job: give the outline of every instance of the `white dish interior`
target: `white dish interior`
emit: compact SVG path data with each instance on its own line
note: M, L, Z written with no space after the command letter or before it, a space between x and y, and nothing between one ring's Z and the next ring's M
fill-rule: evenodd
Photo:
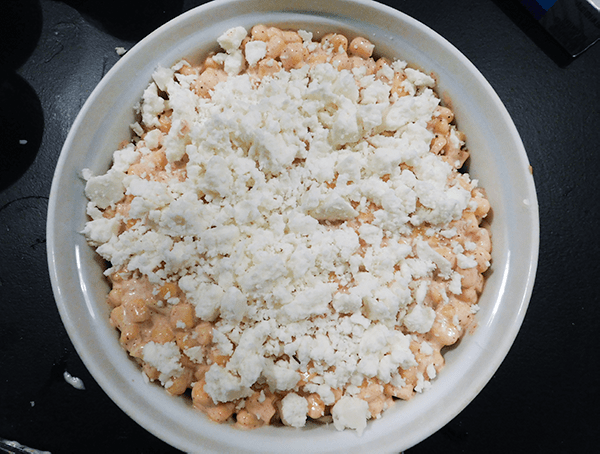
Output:
M209 3L180 16L153 33L128 52L103 79L87 101L74 124L61 153L52 186L47 225L48 260L56 302L68 334L88 369L112 400L143 427L183 451L224 452L344 452L397 452L409 448L441 428L465 407L487 383L508 352L522 322L532 289L537 263L539 236L537 199L527 157L516 128L495 92L473 65L448 42L428 28L400 12L370 1L248 0L241 2L228 0ZM249 29L258 22L311 31L317 38L330 31L363 36L375 43L377 54L404 60L438 76L438 93L451 100L459 128L466 133L471 156L469 172L486 189L492 208L493 265L481 298L476 330L444 355L447 363L429 390L409 401L399 401L378 420L370 422L361 438L353 431L338 432L331 426L312 425L302 429L267 427L247 432L211 422L182 398L171 398L161 387L145 382L139 369L118 342L118 333L108 324L109 309L105 301L109 286L102 276L103 265L80 233L86 221L84 187L80 169L89 168L96 174L103 173L109 168L112 153L123 139L130 137L129 126L134 120L133 110L157 65L170 66L183 57L198 58L216 48L216 38L231 27L241 25Z

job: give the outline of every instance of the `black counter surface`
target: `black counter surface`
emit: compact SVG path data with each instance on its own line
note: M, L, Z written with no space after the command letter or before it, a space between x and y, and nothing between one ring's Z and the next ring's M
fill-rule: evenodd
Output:
M534 291L522 328L508 356L485 388L466 409L435 434L406 452L411 453L593 453L600 444L597 398L600 386L597 343L600 317L599 276L600 250L598 241L600 176L600 43L573 59L549 36L518 2L494 0L412 0L384 2L410 15L444 36L471 60L493 86L516 124L533 169L539 201L541 230L539 263ZM203 2L191 0L134 1L34 0L4 0L0 9L1 104L0 189L0 438L54 453L178 453L135 423L108 398L81 362L64 329L53 298L47 265L45 225L52 175L67 133L87 97L118 58L115 47L129 48L161 24ZM64 370L82 379L86 390L77 390L63 379Z

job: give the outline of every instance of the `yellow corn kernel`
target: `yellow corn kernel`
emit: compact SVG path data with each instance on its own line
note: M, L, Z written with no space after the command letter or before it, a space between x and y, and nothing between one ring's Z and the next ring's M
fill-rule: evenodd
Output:
M212 324L208 322L203 321L198 324L194 329L196 335L196 339L200 345L205 346L209 345L212 341Z
M136 323L142 323L150 318L150 312L147 307L144 300L140 298L129 299L126 303L122 304L125 307L127 320Z
M264 424L255 414L251 413L246 410L239 410L236 416L236 421L239 426L243 428L250 429L262 426Z
M178 328L182 328L181 324L185 325L186 330L190 328L194 325L195 312L195 308L191 304L187 303L179 303L172 307L170 317L172 325Z
M180 290L177 284L173 282L168 282L161 286L157 293L156 297L162 300L166 300L170 298L177 297L180 295Z
M325 408L325 404L317 393L312 393L306 397L308 404L308 416L313 419L317 419L324 416Z
M194 407L201 409L205 407L210 407L215 405L212 399L204 390L205 380L203 379L195 383L192 389L192 399Z
M166 320L159 320L154 326L151 331L150 336L151 340L157 343L163 344L174 340L175 338L174 332L169 324Z
M187 370L180 376L172 379L172 384L166 389L169 394L175 396L183 394L187 390L191 383L191 378L192 376L191 371Z

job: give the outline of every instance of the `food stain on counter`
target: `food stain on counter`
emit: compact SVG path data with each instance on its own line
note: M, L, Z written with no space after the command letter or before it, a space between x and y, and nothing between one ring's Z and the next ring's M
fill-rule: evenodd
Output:
M26 454L24 453L31 454L52 454L48 451L44 451L31 448L27 447L16 441L7 440L0 438L0 448L3 452L21 454L21 453Z

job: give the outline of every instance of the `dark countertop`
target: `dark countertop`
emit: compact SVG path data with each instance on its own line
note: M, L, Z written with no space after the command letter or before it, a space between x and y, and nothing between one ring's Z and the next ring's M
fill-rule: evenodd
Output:
M539 201L541 230L539 266L534 291L521 331L505 361L476 399L444 428L407 452L414 454L437 452L450 453L591 452L600 444L600 432L595 422L599 412L595 402L600 386L596 344L600 297L592 282L598 282L600 247L593 229L599 225L600 161L600 43L571 59L517 1L473 0L388 1L384 2L423 22L449 40L476 65L500 96L519 130L533 168ZM137 425L108 398L84 367L65 332L52 296L45 251L45 221L52 176L65 137L84 101L110 67L118 60L117 45L128 49L157 26L202 2L197 0L120 1L48 0L10 0L3 2L0 41L2 161L0 183L0 437L55 454L86 452L139 453L177 452ZM84 381L85 391L75 389L62 378L65 370Z

